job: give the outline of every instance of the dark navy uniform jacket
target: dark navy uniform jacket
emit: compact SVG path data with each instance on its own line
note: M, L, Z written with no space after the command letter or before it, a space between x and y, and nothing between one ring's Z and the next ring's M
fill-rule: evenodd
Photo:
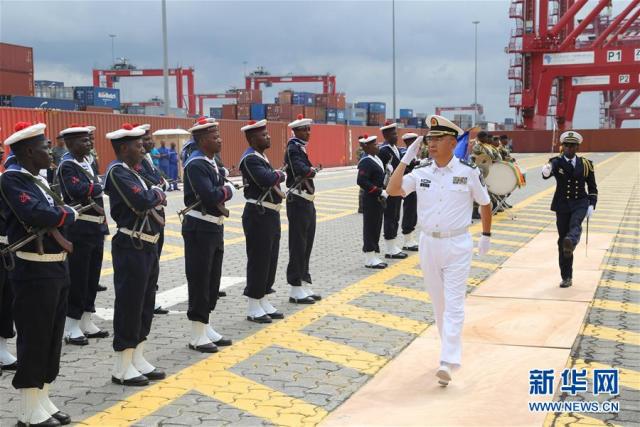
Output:
M157 186L164 191L166 191L168 187L168 183L163 177L159 169L155 167L151 161L145 156L140 164L136 165L135 170L137 173L145 179L148 186L153 185Z
M578 208L587 208L589 205L596 206L598 193L593 164L590 160L575 155L576 163L575 169L563 155L549 159L552 166L552 171L550 176L543 179L549 179L552 175L556 180L556 187L551 206L551 210L557 212L566 213Z
M196 150L197 146L194 139L190 137L190 139L186 141L183 145L183 147L180 154L180 159L184 168L186 165L186 163L190 156L192 152Z
M358 162L358 171L357 184L365 191L365 195L368 195L377 197L382 193L385 174L385 170L380 159L375 156L366 155Z
M120 160L116 160L109 165L106 172L104 189L110 199L110 213L118 228L127 228L131 230L140 225L142 220L138 220L138 215L129 208L123 197L123 195L137 212L144 212L162 204L167 198L158 187L150 188L139 175ZM152 217L148 215L148 224L142 231L147 234L154 235L161 232L162 228ZM113 239L113 243L125 247L132 247L130 236L117 232ZM155 245L144 241L145 248L149 250L156 250ZM116 188L116 183L122 192L122 196Z
M233 194L228 188L224 187L225 182L221 171L216 168L215 160L207 158L201 151L195 149L185 164L184 173L184 200L185 206L190 206L194 204L198 201L202 203L192 210L208 215L223 216L222 212L218 209L217 205L225 202L231 198ZM188 231L206 231L221 232L222 226L207 221L192 217L186 215L183 230Z
M288 142L284 158L284 162L288 166L287 171L286 185L290 188L293 186L295 181L301 177L305 177L311 188L316 189L312 179L316 173L314 170L306 152L306 142L296 138L291 138ZM305 186L300 186L298 189L305 190Z
M87 205L92 201L104 209L103 190L99 177L89 178L86 173L93 174L93 169L89 163L85 162L87 169L74 159L71 153L67 152L63 156L57 171L61 192L64 200L66 204L71 205L82 204L83 206ZM66 231L71 234L80 234L105 235L109 234L106 222L100 224L82 220L78 220L66 228ZM98 212L92 209L83 213L95 216L101 216Z
M72 224L74 220L74 215L69 207L63 206L55 206L52 198L46 195L32 180L38 178L33 176L16 162L1 176L0 181L3 213L6 219L7 235L11 245L29 234L20 221L28 227L32 227L36 230L43 229L58 228ZM38 262L26 261L15 257L15 269L9 273L12 280L29 280L47 278L65 278L67 274L67 262ZM43 237L43 248L45 254L57 254L64 251L50 235L46 234ZM19 249L24 252L38 252L35 240Z
M240 168L245 186L244 189L244 195L246 199L251 199L258 200L264 192L268 190L268 194L265 198L264 201L276 204L282 203L282 198L271 189L274 185L278 185L285 180L285 173L274 169L265 157L250 147L244 153L240 161Z
M382 161L385 167L390 163L395 171L400 162L401 157L396 156L393 150L391 145L385 141L380 148L378 156ZM395 147L400 151L397 145Z

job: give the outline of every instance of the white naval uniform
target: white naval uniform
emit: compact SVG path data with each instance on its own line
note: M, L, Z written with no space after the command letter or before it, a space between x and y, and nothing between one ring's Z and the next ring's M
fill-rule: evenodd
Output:
M455 366L461 365L461 338L464 316L464 306L467 278L470 270L473 248L473 240L467 229L471 223L472 210L474 201L480 205L490 204L489 194L478 169L463 163L454 156L446 166L440 169L433 160L422 167L418 167L403 177L402 190L407 194L416 191L417 198L418 223L421 229L419 244L420 263L423 272L425 285L431 298L436 323L442 342L440 361ZM440 237L435 237L433 233L440 233ZM449 233L454 235L448 238Z

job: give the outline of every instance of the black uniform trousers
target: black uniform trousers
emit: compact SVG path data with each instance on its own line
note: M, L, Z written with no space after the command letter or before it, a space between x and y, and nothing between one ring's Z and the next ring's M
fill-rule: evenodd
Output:
M66 237L73 243L74 251L68 255L69 265L70 285L68 306L67 311L67 316L74 319L80 319L84 312L95 312L95 301L97 293L97 288L100 278L103 258L104 242L104 235L70 234Z
M13 313L12 315L14 297L12 287L8 276L8 272L1 263L0 259L0 337L7 339L13 338L15 334L13 323Z
M401 210L402 198L401 196L388 196L387 199L387 205L384 211L384 236L385 240L391 240L396 238L399 226L400 214Z
M376 196L365 194L363 198L363 252L380 252L379 243L383 218L384 209Z
M264 213L261 208L253 204L247 203L243 211L242 222L246 243L247 265L247 284L244 291L245 296L256 299L260 299L264 297L267 291L271 289L275 281L279 251L281 231L280 213L271 209L264 208Z
M417 222L417 196L415 191L403 198L402 213L402 234L408 234L412 233L415 229Z
M287 268L287 282L293 286L301 286L301 281L312 283L309 271L309 262L314 242L316 227L316 210L313 202L292 194L287 197L287 216L289 224L289 262Z
M69 283L68 277L62 278L44 278L33 280L12 280L14 296L14 319L17 331L17 348L18 368L12 382L13 386L17 389L24 388L42 388L44 384L53 382L58 374L68 297Z
M131 247L117 245L116 240L117 234L112 243L112 254L114 273L115 300L114 307L114 336L113 347L115 351L122 351L129 348L134 348L146 339L150 331L155 303L156 285L158 279L159 269L157 246L146 244L141 251ZM126 238L129 236L120 236Z
M224 252L224 240L223 227L219 226L220 232L182 231L185 251L185 268L188 285L188 307L187 316L189 320L208 324L210 314L216 307L220 285ZM185 221L198 221L200 220L186 217Z
M556 212L556 222L558 233L558 238L559 264L561 272L561 276L563 280L572 278L572 274L573 256L565 257L563 253L563 240L567 237L570 239L575 247L578 243L580 239L582 228L582 223L586 215L588 207L582 206L573 208L570 212Z

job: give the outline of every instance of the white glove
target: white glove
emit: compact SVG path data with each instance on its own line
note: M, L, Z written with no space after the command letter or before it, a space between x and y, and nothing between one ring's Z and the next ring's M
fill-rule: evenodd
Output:
M420 136L408 147L406 152L400 162L408 165L416 158L423 140L424 136Z
M66 209L67 208L72 211L73 216L73 220L74 222L78 219L79 213L72 207L68 205L65 205Z
M381 198L382 197L386 199L388 196L388 192L387 194L386 190L382 190L381 194Z
M228 169L224 167L220 168L222 169L222 175L226 178L228 177L230 173Z
M550 163L546 163L542 168L542 174L545 178L550 176L552 171L552 167Z
M236 189L234 185L230 183L227 183L223 186L228 189L229 189L231 196L228 198L230 199L235 195L237 190Z
M490 237L488 236L482 235L478 243L478 254L482 256L487 254L489 252L490 246Z
M593 205L589 205L588 208L586 215L586 218L589 219L591 218L593 214L595 209Z
M390 161L388 164L387 162L386 169L391 173L393 173L393 167Z

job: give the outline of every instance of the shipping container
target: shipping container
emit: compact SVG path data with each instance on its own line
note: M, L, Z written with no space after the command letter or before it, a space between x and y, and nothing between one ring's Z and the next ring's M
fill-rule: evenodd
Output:
M345 110L345 120L350 123L356 121L360 122L365 123L367 119L367 110L364 108L360 108L357 107L353 108L349 108Z
M71 110L77 110L77 105L75 101L50 98L23 96L11 96L11 106L18 108L39 108L48 109Z
M53 86L49 87L45 86L35 86L35 96L42 97L47 97L59 99L67 99L74 100L74 87L59 87Z
M238 104L253 104L251 103L262 104L262 90L256 90L250 89L252 90L238 90Z
M350 120L349 123L349 125L356 126L366 126L366 122L363 120Z
M307 106L315 106L315 94L308 92L294 92L292 98L292 104L302 105Z
M268 121L279 121L280 119L280 105L276 104L266 104L266 117Z
M382 126L384 125L386 120L386 116L384 112L381 113L377 112L369 112L367 118L367 125L370 126Z
M222 107L210 107L209 114L210 112L209 117L217 119L222 119Z
M113 109L120 109L120 89L87 86L85 87L74 87L74 99L82 106L92 105L96 106L109 107Z
M410 118L414 117L414 110L412 109L405 109L401 108L399 111L400 118L402 119L406 118Z
M325 107L319 107L304 107L304 117L312 119L316 123L322 123L326 121L326 117L327 111Z
M250 120L251 118L251 104L239 104L241 103L237 104L237 119L240 120Z
M33 75L34 68L33 67L33 51L31 47L22 46L5 43L0 43L0 71L8 71L26 73L30 73Z
M91 106L86 106L81 109L81 111L91 112L95 112L112 114L115 113L113 109L109 107Z
M185 109L171 107L169 110L168 115L165 114L164 106L146 105L144 108L144 114L148 116L163 116L174 117L187 118L187 110Z
M368 112L369 107L369 103L367 102L358 102L356 103L355 104L355 108L358 108L366 110Z
M424 121L424 119L422 118L417 117L413 117L408 119L408 125L411 126L419 128L423 127Z
M382 102L372 102L368 103L368 113L386 113L386 104Z
M237 118L237 105L235 104L224 104L222 107L222 118L225 119L232 120L236 120Z
M267 108L266 104L251 104L250 114L252 120L256 120L256 121L265 119L267 111L266 110Z
M11 95L34 96L33 75L31 72L20 72L0 70L0 95Z
M277 103L280 104L290 104L292 103L293 93L295 93L291 90L286 90L279 92L277 99Z
M341 109L345 109L346 105L346 99L344 93L339 93L335 94L317 94L315 98L315 102L317 106L322 106L328 108Z
M59 81L41 80L35 80L34 84L36 88L47 87L47 88L56 87L64 87L64 82Z

